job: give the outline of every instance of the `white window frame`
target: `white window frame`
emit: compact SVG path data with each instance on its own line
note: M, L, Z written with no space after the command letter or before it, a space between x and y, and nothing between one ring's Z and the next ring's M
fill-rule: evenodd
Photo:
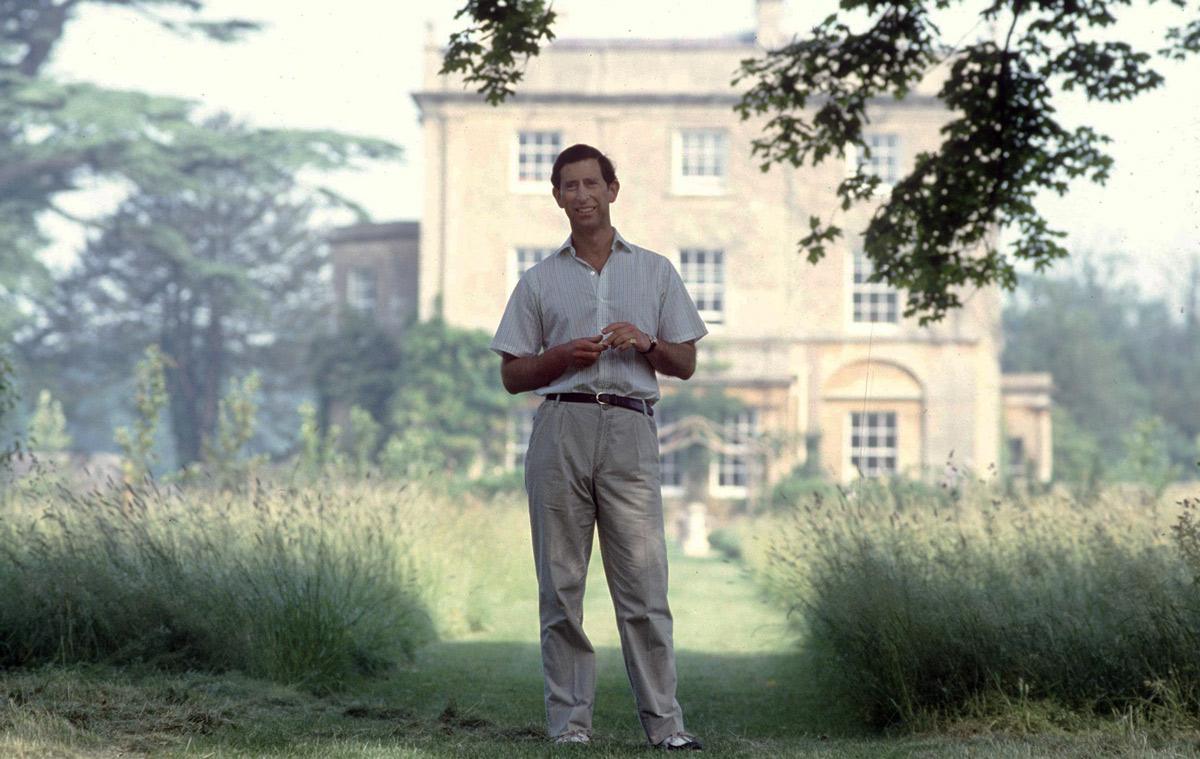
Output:
M721 325L727 322L727 302L725 288L725 250L720 248L704 248L695 247L679 249L679 271L687 290L705 323L711 325Z
M558 129L519 129L513 137L511 151L511 167L510 184L514 191L524 193L547 193L551 192L550 179L554 160L563 148L563 132ZM527 135L532 136L536 135L540 136L553 135L556 139L556 143L546 143L552 145L547 149L545 145L538 144L530 147L530 155L535 159L534 163L544 168L544 177L523 178L521 173L522 145L522 137Z
M849 254L846 263L846 320L852 329L860 331L874 330L894 331L898 329L903 319L901 306L902 292L884 282L871 282L865 281L873 271L872 262L857 245ZM868 300L872 296L892 296L895 304L895 321L873 321L865 319L857 319L855 311L855 296L862 296Z
M379 300L378 295L377 271L375 267L358 264L347 266L345 283L346 291L345 303L350 309L360 313L373 314L377 312Z
M682 195L722 195L727 192L730 163L729 134L725 128L682 128L672 131L672 193Z
M541 246L517 246L510 251L507 269L508 291L512 292L521 277L530 268L551 255L555 249Z
M847 154L846 176L853 176L862 164L865 174L878 176L881 180L876 189L876 195L888 194L903 175L903 142L899 133L890 131L871 131L863 133L863 139L871 151L869 157L855 145L848 146Z
M860 475L860 467L855 460L861 461L861 476L869 478L899 474L898 456L899 442L898 413L893 410L874 410L870 411L849 411L847 418L845 445L846 480L857 479ZM891 469L886 469L878 463L873 469L868 462L871 458L884 461L891 458ZM857 417L859 422L858 428L855 423Z
M748 494L750 479L753 475L750 458L755 454L749 443L759 436L759 409L751 407L740 412L733 418L724 420L722 424L723 435L728 442L742 447L744 452L740 454L717 453L710 468L710 491L716 498L745 498ZM736 478L738 472L742 474L743 484L723 483Z

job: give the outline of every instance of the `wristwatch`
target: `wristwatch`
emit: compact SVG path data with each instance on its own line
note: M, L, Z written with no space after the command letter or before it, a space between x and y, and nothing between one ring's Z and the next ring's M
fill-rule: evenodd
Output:
M651 336L650 339L650 347L645 351L638 351L642 355L647 355L653 351L657 345L658 341L657 337Z

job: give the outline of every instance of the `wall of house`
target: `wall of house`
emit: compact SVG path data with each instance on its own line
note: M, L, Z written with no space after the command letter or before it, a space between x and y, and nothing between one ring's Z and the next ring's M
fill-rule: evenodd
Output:
M761 426L793 441L771 465L772 479L805 460L804 436L820 433L822 464L846 480L846 427L851 409L863 408L864 400L830 380L852 367L898 368L920 391L895 398L866 392L865 407L898 411L902 470L938 470L949 458L979 471L998 460L1000 438L999 298L992 290L962 293L966 306L930 328L904 318L897 324L854 324L849 300L855 237L836 243L822 263L813 266L795 249L812 215L833 220L846 230L863 229L873 210L869 205L841 214L833 189L846 173L845 162L829 161L817 168L774 167L764 174L749 148L764 126L760 119L742 121L732 109L739 93L728 85L739 60L761 52L750 43L560 42L530 61L516 98L499 108L486 105L449 78L433 76L438 51L431 49L424 92L415 95L421 108L426 150L426 203L421 233L420 308L423 319L431 315L440 294L446 318L457 324L493 331L512 288L510 260L516 247L557 247L570 231L547 182L525 187L515 180L516 140L520 130L562 130L564 147L577 142L591 143L613 157L622 188L611 212L615 226L631 241L678 261L681 247L721 248L725 253L725 318L699 344L701 370L689 383L718 383L759 406ZM681 190L675 181L674 131L690 127L727 130L729 167L722 193L701 194ZM929 97L938 83L932 79L905 103L881 103L872 110L873 129L899 134L904 169L919 151L934 149L947 114Z

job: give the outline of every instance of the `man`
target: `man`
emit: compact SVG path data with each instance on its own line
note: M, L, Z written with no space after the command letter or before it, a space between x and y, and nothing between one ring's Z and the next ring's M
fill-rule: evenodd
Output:
M550 735L559 743L587 743L590 739L595 680L593 649L582 627L582 602L595 527L599 530L602 557L615 609L625 663L644 730L652 745L667 749L701 749L699 740L685 732L677 698L671 615L667 601L667 568L661 499L657 433L652 406L660 396L655 371L687 380L695 371L695 341L708 333L676 270L666 258L627 242L611 225L610 208L620 189L611 161L591 145L573 145L558 155L552 170L553 196L569 220L572 235L550 256L527 271L515 288L490 347L502 356L501 379L510 394L532 390L545 398L536 413L526 458L525 477L538 582L545 698Z

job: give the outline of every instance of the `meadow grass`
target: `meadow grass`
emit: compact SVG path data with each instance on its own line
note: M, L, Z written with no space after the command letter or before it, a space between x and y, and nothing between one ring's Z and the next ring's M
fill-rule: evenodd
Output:
M958 720L1011 720L1014 714L1046 726L1068 727L1094 715L1194 729L1200 709L1200 565L1187 547L1196 537L1193 500L1169 504L1114 490L1087 504L1060 493L1027 498L1003 496L984 486L971 486L957 497L902 501L878 487L852 489L832 498L803 498L787 512L759 523L748 556L773 597L790 612L811 677L832 697L872 726L944 727Z
M311 487L256 487L242 491L169 487L106 488L80 493L38 482L3 492L0 509L0 667L79 662L144 663L176 669L232 670L316 689L341 688L358 677L387 671L410 659L420 644L483 625L478 564L469 557L498 548L484 520L470 513L480 504L454 503L436 487L404 483L327 481Z
M610 602L598 561L593 565L585 612L587 629L597 649L598 678L593 745L555 749L545 740L532 561L518 572L495 571L487 582L502 596L521 600L496 615L492 627L423 646L411 664L347 690L319 694L234 673L162 673L139 667L73 665L0 672L0 757L453 757L648 756L622 665ZM672 604L676 619L681 701L690 727L706 739L706 756L723 757L1121 757L1199 756L1195 733L1167 733L1133 722L1082 723L1067 731L1062 725L959 723L946 733L877 734L853 723L812 683L794 653L796 642L782 613L762 601L742 567L728 561L672 556ZM524 534L523 514L517 509L501 508L491 522Z
M20 587L16 599L0 597L7 642L53 653L8 660L0 670L0 756L416 757L455 756L638 755L646 750L624 669L601 563L594 554L585 604L586 627L597 652L596 741L586 748L553 749L545 740L535 585L525 508L520 494L480 498L446 484L328 481L230 494L198 488L80 496L33 489L5 496L0 588ZM1123 559L1129 547L1178 548L1176 510L1118 502L1094 511L1049 500L976 504L937 498L937 509L908 492L898 502L820 504L735 528L755 576L736 560L669 556L681 701L690 727L705 739L711 756L1197 756L1200 743L1185 687L1166 682L1107 712L1091 699L1070 703L1027 685L981 688L956 708L913 709L911 718L883 732L873 729L861 689L877 700L880 684L868 661L840 676L844 653L822 645L816 624L801 621L822 589L824 545L900 547L887 573L858 577L880 585L868 599L902 598L915 604L900 643L928 646L923 636L953 627L950 608L934 609L915 588L946 573L964 575L967 587L1010 589L997 613L1023 601L1004 581L1006 561L1035 576L1075 579L1064 556ZM862 601L862 586L845 586L854 597L838 597L867 635L874 608L903 613L904 604ZM152 635L154 622L191 608L189 637ZM1117 548L1099 554L1091 536L1099 523ZM852 551L837 559L853 573L860 562ZM976 571L981 556L994 558L987 574ZM305 656L265 648L309 648ZM1037 547L1062 549L1045 559ZM946 539L964 536L970 549Z

